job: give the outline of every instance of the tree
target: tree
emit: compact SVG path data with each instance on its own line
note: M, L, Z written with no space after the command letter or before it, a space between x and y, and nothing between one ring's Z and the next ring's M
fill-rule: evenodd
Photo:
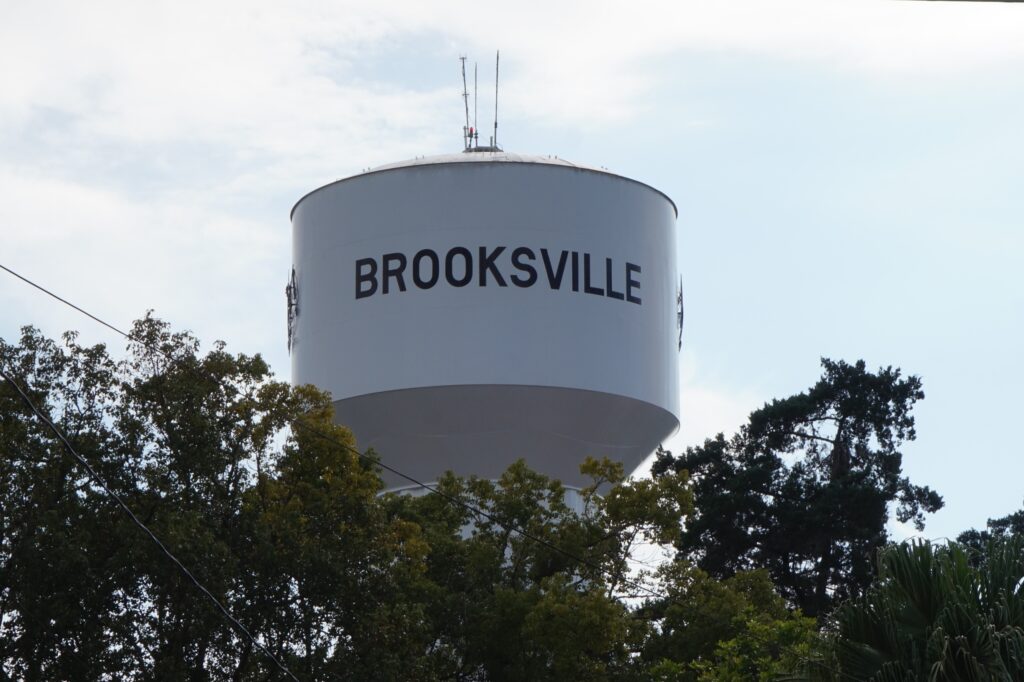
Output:
M680 521L690 510L691 496L684 477L626 482L621 464L589 459L580 469L592 478L592 484L578 495L517 461L497 482L447 475L437 484L443 495L390 497L387 501L395 515L420 525L431 549L421 592L434 641L432 647L446 662L441 678L460 680L638 680L644 664L637 656L650 632L650 623L636 615L622 598L647 595L635 584L645 576L630 573L629 554L641 537L671 542L679 535Z
M814 621L788 610L764 571L743 573L721 582L687 564L678 561L650 570L630 570L630 554L639 540L670 545L680 535L680 522L691 510L692 498L685 475L663 476L656 480L626 481L620 464L587 460L581 469L593 482L578 498L559 484L517 462L496 482L447 476L439 483L443 496L396 497L389 500L396 515L419 524L431 549L421 594L435 639L434 649L448 659L442 678L461 680L633 680L716 681L764 678L792 669L812 640ZM462 500L468 507L449 504L446 496ZM530 537L508 530L521 527ZM487 516L479 516L469 508L485 510Z
M802 656L806 656L816 633L815 621L787 608L785 602L775 591L765 570L740 572L725 580L717 581L701 570L677 561L663 567L660 572L666 595L665 599L651 600L639 611L657 626L643 649L643 657L652 664L649 671L653 679L676 682L717 682L773 679L798 667Z
M262 358L228 354L222 343L201 354L198 340L148 316L134 325L126 359L114 360L103 346L84 347L72 333L58 344L28 327L15 345L0 341L0 364L69 438L74 447L230 612L302 680L725 680L769 675L788 666L792 650L803 647L808 621L787 611L764 570L738 574L723 582L683 562L641 570L630 557L639 543L678 544L694 503L687 474L664 472L653 480L627 480L620 464L588 459L580 469L592 482L582 491L571 490L517 462L497 481L443 476L437 495L384 496L372 457L358 456L351 433L334 424L330 397L314 389L275 382ZM7 383L0 385L0 680L279 680L273 663L239 632L79 466Z
M262 358L226 354L222 343L200 356L198 340L148 316L133 327L128 358L114 362L103 346L84 347L69 333L61 346L27 327L17 345L0 342L0 364L66 434L75 448L214 594L291 669L306 678L404 679L423 656L406 645L419 622L387 599L408 576L422 571L425 548L412 524L387 517L375 500L381 484L371 465L353 455L351 433L332 424L330 399L322 393L273 381ZM84 472L6 382L0 390L0 672L23 680L112 679L267 680L274 666L237 631ZM300 421L313 429L288 432L285 426Z
M888 541L885 526L894 504L897 517L923 528L923 514L942 508L942 498L929 488L914 485L902 474L900 444L915 437L912 406L924 397L918 377L902 377L899 369L883 368L876 373L868 372L863 361L851 364L823 359L824 376L807 391L769 404L752 413L747 424L729 441L722 434L676 457L662 451L654 467L655 475L687 471L692 478L697 506L678 545L680 555L720 580L752 568L766 568L784 597L808 615L821 616L837 601L860 593L872 579L874 554Z
M835 615L834 633L824 638L826 654L802 676L806 679L902 681L1024 680L1024 599L1020 587L1024 577L1024 541L1020 537L994 540L986 544L980 561L973 565L969 550L957 544L938 546L926 542L902 543L881 552L879 577L863 597L840 606Z
M986 544L995 539L1004 539L1016 536L1024 538L1024 508L1001 518L988 519L985 530L971 529L960 534L957 539L959 543L972 550L976 556L980 556Z

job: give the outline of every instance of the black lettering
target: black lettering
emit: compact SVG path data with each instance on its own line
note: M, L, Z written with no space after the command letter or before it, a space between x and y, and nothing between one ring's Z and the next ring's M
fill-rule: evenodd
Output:
M356 299L370 296L377 292L378 285L376 276L377 272L377 264L374 258L364 258L356 260ZM369 282L369 287L365 290L362 285ZM368 266L368 272L364 272L365 266Z
M506 287L507 285L503 277L495 266L495 261L505 250L505 246L500 246L493 249L489 255L487 252L487 247L479 247L480 258L479 271L479 285L484 288L487 284L487 273L489 272L500 287Z
M585 293L604 296L604 291L602 288L591 286L590 279L591 281L591 269L590 254L583 254L584 264L584 289Z
M396 280L400 291L406 291L403 273L407 264L407 260L404 254L398 253L383 254L382 261L382 294L389 294L389 288L390 280L393 276Z
M637 304L641 304L641 298L638 296L633 296L632 293L633 289L640 289L640 281L632 279L631 273L641 274L641 267L638 265L626 262L626 301Z
M528 274L524 277L517 274L513 274L509 277L515 285L524 288L532 286L536 283L538 276L535 267L531 264L523 262L524 257L531 261L535 260L535 254L530 248L524 247L519 247L514 250L512 254L513 267Z
M560 255L557 267L554 271L549 256L548 250L541 248L541 254L545 269L550 288L554 290L559 290L564 274L568 252L563 250Z
M572 254L572 289L575 293L579 291L579 261L577 252L573 251Z
M613 286L613 279L612 270L613 266L612 259L606 257L606 284L607 296L619 300L623 300L624 297L622 293L614 291Z
M412 262L412 275L414 283L419 289L430 289L436 284L439 278L440 272L439 260L436 252L430 249L423 249L416 253ZM430 274L426 279L422 275L422 271L421 264L425 259L429 261L431 269Z
M473 266L472 255L468 249L464 247L454 247L447 252L445 262L445 276L448 283L455 287L462 287L467 285L473 279ZM456 278L454 272L454 260L456 256L462 256L464 260L464 275L460 278Z

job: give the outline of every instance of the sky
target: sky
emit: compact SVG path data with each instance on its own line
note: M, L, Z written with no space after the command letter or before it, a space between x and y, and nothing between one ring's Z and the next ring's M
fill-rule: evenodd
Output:
M730 433L764 402L807 389L820 375L820 357L896 366L923 379L926 398L916 409L918 439L903 448L905 473L944 495L947 507L929 518L923 537L945 538L1021 508L1024 492L1019 442L1024 324L1024 39L1024 7L1010 3L837 0L510 3L422 2L16 2L0 2L0 262L123 328L149 311L208 342L222 338L234 352L262 353L283 380L289 378L284 290L291 263L290 208L308 190L376 165L462 149L461 54L480 64L481 121L490 118L494 50L501 49L500 143L507 151L554 155L635 178L666 192L679 207L679 263L686 294L686 325L681 359L682 425L666 446L677 451L722 431ZM0 337L12 342L27 323L52 335L77 328L81 342L125 345L110 333L0 272ZM917 533L893 522L898 539Z

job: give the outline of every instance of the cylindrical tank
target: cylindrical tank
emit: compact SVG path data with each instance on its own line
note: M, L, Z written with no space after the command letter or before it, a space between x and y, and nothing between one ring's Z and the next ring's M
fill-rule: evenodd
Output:
M433 481L446 470L496 479L516 458L572 487L586 484L577 468L587 455L621 460L630 471L678 426L676 208L669 198L648 185L601 170L550 158L495 152L473 152L418 159L375 169L322 187L303 197L292 210L294 258L291 337L293 382L314 384L333 394L338 422L351 427L361 448L372 447L387 464L421 481ZM386 485L403 488L409 482L384 472Z

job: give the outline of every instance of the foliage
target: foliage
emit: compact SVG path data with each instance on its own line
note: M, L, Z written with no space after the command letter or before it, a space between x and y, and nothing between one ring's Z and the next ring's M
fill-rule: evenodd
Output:
M644 649L644 657L652 662L651 673L655 680L722 682L733 680L773 679L776 675L796 668L800 658L808 649L815 633L814 620L788 610L782 598L775 592L766 572L762 570L739 573L723 581L714 580L707 573L679 561L664 567L661 572L667 595L667 599L650 601L640 613L655 619L658 627Z
M898 518L923 528L923 514L942 508L942 498L929 488L913 485L901 472L900 444L915 437L912 406L924 397L918 377L902 377L899 370L888 367L871 374L862 361L852 365L823 359L824 376L807 391L769 404L752 413L747 424L729 441L721 434L675 458L662 451L655 466L655 476L685 471L692 477L697 508L678 545L680 555L720 580L753 568L766 568L784 597L808 615L821 616L837 601L860 593L873 577L873 555L888 541L885 526L893 504Z
M377 475L351 453L352 435L331 423L330 398L316 391L272 381L263 359L225 353L222 343L201 357L197 340L149 317L134 325L128 358L116 363L102 346L82 347L70 333L61 346L26 327L17 346L0 342L0 361L107 482L241 622L256 633L293 670L308 680L331 676L366 679L384 658L411 657L406 643L417 621L387 599L408 576L422 572L426 548L413 524L387 517L374 501L380 485ZM27 680L106 679L266 679L272 672L267 659L228 626L222 616L63 450L5 382L0 390L0 670L10 678ZM299 419L338 442L334 443L301 430L287 434L285 425ZM167 357L145 349L159 346Z
M228 354L220 343L203 355L196 339L148 316L134 325L126 359L114 361L103 346L83 347L71 333L59 344L26 327L17 345L0 341L0 362L120 496L235 616L302 680L703 680L764 679L790 667L807 645L811 621L787 610L765 571L740 572L721 582L683 560L639 571L630 557L641 544L678 545L693 509L693 493L685 471L630 482L617 462L586 460L580 469L593 483L573 491L517 462L497 482L446 475L438 484L441 495L384 496L372 459L357 456L351 433L333 424L331 399L312 388L275 382L262 358ZM270 660L242 636L82 470L5 382L0 396L0 680L279 680Z
M911 680L939 682L1024 679L1024 539L1020 537L992 540L985 546L980 560L972 563L969 550L960 545L936 546L926 542L906 543L888 548L881 554L879 578L863 597L840 607L835 614L835 635L828 640L828 655L822 660L816 675L807 675L807 679L864 680L883 682Z
M743 682L753 680L764 681L783 679L802 667L812 652L817 632L814 619L802 617L791 617L778 620L751 620L735 638L718 643L715 652L714 659L701 665L700 682Z
M1024 537L1024 509L1022 509L1003 517L994 519L988 519L985 530L971 529L960 534L957 539L958 542L972 550L972 557L982 556L985 547L991 540L1017 536Z
M445 476L438 484L444 496L393 497L387 501L396 516L417 523L431 547L423 590L437 652L446 659L443 678L462 680L588 680L637 679L639 661L635 656L649 632L649 624L632 613L622 598L637 595L636 576L631 576L628 555L644 536L672 540L678 536L681 518L691 510L691 495L684 478L626 483L622 466L611 462L588 460L581 470L592 477L593 485L578 493L527 468L520 460L496 482ZM446 498L457 498L467 506L452 505ZM523 529L531 538L509 530L513 527ZM469 507L485 511L486 517L470 511ZM596 494L611 485L606 495Z

